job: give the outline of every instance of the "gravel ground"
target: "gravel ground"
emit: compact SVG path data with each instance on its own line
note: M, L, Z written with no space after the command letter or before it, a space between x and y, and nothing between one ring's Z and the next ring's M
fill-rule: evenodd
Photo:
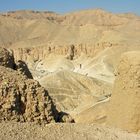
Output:
M11 123L0 123L0 140L140 140L140 135L133 134L125 132L115 128L110 128L99 125L87 124L49 124L45 126L35 125L37 124L31 123L15 123L9 122Z

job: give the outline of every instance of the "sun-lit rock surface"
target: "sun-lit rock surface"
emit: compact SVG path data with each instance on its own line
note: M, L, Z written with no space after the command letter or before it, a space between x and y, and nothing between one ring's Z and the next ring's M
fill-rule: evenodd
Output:
M20 87L12 91L8 84L8 89L2 86L2 91L0 94L6 93L10 96L1 96L3 105L2 106L1 111L6 120L31 121L48 123L50 120L54 121L56 116L58 121L65 122L69 122L84 123L80 127L69 125L64 127L64 133L68 135L71 140L82 132L80 139L95 138L99 139L99 135L103 140L107 135L109 139L118 139L122 140L132 138L123 135L122 133L110 135L110 130L109 132L103 129L97 128L98 130L93 133L93 128L90 124L85 134L84 128L87 127L85 123L97 123L105 124L110 120L111 116L115 115L110 123L123 129L137 131L139 127L138 125L139 119L137 119L138 113L135 114L136 110L134 105L139 106L138 99L136 99L136 103L129 102L123 102L120 106L124 107L124 103L127 105L125 111L117 116L114 112L108 113L119 100L114 99L115 95L119 95L121 91L128 90L128 94L133 97L132 100L139 96L138 95L134 96L130 93L133 89L135 95L136 89L132 87L129 91L126 87L130 85L121 81L120 89L119 93L115 94L118 89L112 90L119 61L122 54L129 51L140 51L140 17L133 14L113 14L100 9L86 10L74 12L62 15L53 12L29 11L24 10L20 11L13 11L0 14L0 46L9 50L2 49L0 57L1 65L15 69L16 71L1 67L2 75L4 72L9 76L3 78L6 79L15 80L15 83L21 82L27 88L20 90ZM55 128L47 128L47 135L49 130L53 130L54 133L64 126L59 125ZM53 112L52 101L56 104L56 108L59 112L57 117ZM132 81L137 79L129 74L126 78L126 80ZM19 97L27 98L29 95L32 100L22 101ZM135 65L133 55L129 58L129 62ZM19 110L19 109L23 103L27 109ZM43 96L46 89L50 93ZM90 129L93 134L87 135ZM124 78L122 73L118 79ZM119 105L115 109L121 111ZM126 64L123 67L127 72ZM69 136L71 132L72 127L72 137ZM112 107L109 106L111 100ZM47 102L47 108L44 102ZM133 85L133 81L129 84ZM125 90L121 85L125 86ZM14 99L16 95L18 99ZM131 103L130 110L128 108ZM9 114L9 110L13 110ZM79 128L83 126L83 130ZM45 106L42 110L42 105ZM139 75L137 72L135 76ZM57 138L50 135L55 139ZM76 135L74 130L76 130Z
M140 51L136 51L138 52L129 52L124 54L121 58L118 68L117 72L117 76L113 90L113 94L112 94L109 106L108 116L107 123L112 126L124 129L124 130L128 130L130 132L136 132L140 131L140 99L139 101L140 95Z
M4 67L0 66L0 122L5 121L25 122L27 122L48 123L57 121L57 119L58 115L54 105L47 91L42 87L40 85L37 81L30 79L28 79L24 76L20 74L16 71L9 68Z

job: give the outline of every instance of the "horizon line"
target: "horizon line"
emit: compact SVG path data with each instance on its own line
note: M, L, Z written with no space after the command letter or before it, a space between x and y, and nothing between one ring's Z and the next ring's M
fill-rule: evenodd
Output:
M130 11L126 12L116 12L104 9L105 8L81 8L83 9L73 10L72 10L64 12L60 12L51 10L43 9L20 9L8 10L0 11L0 13L16 12L21 11L28 11L43 12L49 12L58 14L63 15L65 14L77 12L89 10L101 10L109 13L116 14L131 14L135 15L140 16L140 14L135 12Z

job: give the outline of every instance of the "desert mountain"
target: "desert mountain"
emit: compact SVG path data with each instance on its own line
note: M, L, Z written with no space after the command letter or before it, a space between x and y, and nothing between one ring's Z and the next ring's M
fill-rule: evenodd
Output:
M114 74L121 54L128 51L139 50L140 43L139 39L140 33L140 17L132 14L113 14L100 9L96 9L94 10L85 10L62 15L53 12L25 11L16 11L4 13L1 13L0 18L0 45L13 50L14 56L16 61L20 60L26 63L34 79L38 80L49 91L51 96L56 97L55 100L59 100L60 108L69 112L73 108L83 106L83 104L88 104L86 98L90 98L94 104L95 99L95 95L99 97L102 93L106 96L111 94L114 81ZM73 60L67 59L71 52L72 54ZM61 90L63 85L67 90ZM73 44L73 50L69 45ZM75 101L78 97L79 102ZM73 92L74 96L70 97ZM60 93L57 96L56 93ZM85 98L83 100L79 98ZM82 104L79 104L82 100Z
M127 44L131 45L131 43L137 45L140 43L138 39L140 32L139 26L140 24L140 20L139 16L125 15L114 14L98 9L95 10L87 10L63 15L59 15L51 12L43 12L27 11L23 11L9 12L5 14L1 14L0 18L1 20L1 26L0 30L3 35L1 35L1 45L7 46L22 47L33 47L46 46L50 45L50 46L54 47L54 45L62 45L62 46L70 44L82 44L84 47L89 45L93 47L98 47L96 46L101 45L105 42L115 45Z
M23 77L27 77L23 80L26 84L30 81L26 88L27 93L35 84L36 88L36 97L34 102L36 102L40 99L50 103L49 106L53 105L53 101L56 105L56 109L62 113L57 116L61 116L65 112L70 114L74 118L75 122L84 123L94 123L109 124L114 127L118 127L126 130L130 130L129 126L120 125L124 122L127 124L127 120L131 125L131 118L126 117L131 112L126 113L129 105L135 116L140 116L136 112L136 107L131 106L133 101L128 104L123 103L123 98L130 96L135 99L139 90L132 95L132 91L125 96L128 92L123 89L127 88L127 82L131 85L139 83L139 74L137 69L133 68L133 63L135 64L135 55L128 54L128 59L130 59L130 64L121 65L122 69L125 68L124 73L120 73L119 77L117 71L121 56L125 53L133 51L137 52L140 51L140 17L132 14L115 14L99 9L93 10L86 10L74 12L62 15L53 12L43 11L45 12L37 11L14 11L0 14L0 46L9 49L1 51L2 56L0 59L3 66L12 68L17 71L11 70L15 75L19 72L19 76L15 80L16 82ZM36 118L42 121L45 119L41 116L43 112L47 122L50 122L49 118L45 112L37 105L40 112L38 117ZM0 66L1 71L10 76L6 79L14 79L14 76L10 74L10 70ZM115 113L119 112L118 104L122 104L121 108L126 105L126 109L120 111L119 119L117 118ZM49 109L52 119L55 120L55 116L51 107ZM124 74L131 67L133 72L132 76L128 71L128 77ZM33 109L29 107L32 113L29 117L31 120L33 115L37 113ZM28 115L25 111L21 116L26 120L28 120ZM5 110L7 110L4 105L2 115L5 116ZM48 92L45 97L40 96L46 91ZM135 81L135 75L137 75L138 80L133 82L132 77ZM140 120L136 117L134 125ZM138 64L140 63L137 55L136 59ZM77 131L76 126L70 126ZM31 92L30 94L30 98L34 98ZM4 99L9 101L8 97L3 97ZM12 66L8 63L11 59ZM8 95L13 98L13 93ZM139 128L133 126L134 130ZM25 92L22 96L27 96ZM115 109L117 112L110 111ZM126 87L121 87L120 85L124 85ZM20 106L16 104L17 109ZM12 117L17 117L16 115L12 115ZM122 83L124 79L126 83ZM16 90L17 92L21 92L20 90ZM40 90L44 90L40 94ZM138 100L137 100L136 106L138 105ZM25 106L28 106L25 101ZM126 120L123 120L123 115ZM60 119L65 120L65 117ZM114 79L115 81L115 88L114 85ZM133 62L131 63L131 58ZM118 76L116 81L116 76Z

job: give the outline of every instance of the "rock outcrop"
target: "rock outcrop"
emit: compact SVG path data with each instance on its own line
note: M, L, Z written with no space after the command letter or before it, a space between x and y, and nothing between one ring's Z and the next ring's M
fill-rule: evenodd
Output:
M22 74L26 76L28 77L26 78L33 79L33 77L31 73L28 68L27 64L23 61L19 60L16 64L16 68L14 68Z
M8 67L13 69L15 66L14 57L12 51L11 52L4 48L0 48L0 66L3 66Z
M61 55L66 56L70 59L71 56L71 58L79 56L84 53L85 54L89 56L94 57L102 51L106 49L104 48L109 48L113 45L113 47L118 47L118 44L110 44L111 43L105 42L101 42L103 43L93 44L85 44L67 45L64 44L60 45L49 45L42 47L44 46L32 47L13 47L12 49L14 53L14 56L16 61L21 60L25 62L28 62L32 60L34 62L39 61L37 60L42 60L48 57L49 54Z
M138 52L129 52L124 54L121 59L120 62L118 69L117 76L114 87L113 92L110 103L108 111L108 115L107 124L111 125L112 126L121 128L130 132L136 132L140 131L140 51L136 51Z
M27 64L23 61L22 60L18 60L16 63L15 60L14 55L12 50L8 50L5 48L0 47L0 66L2 66L10 68L18 71L22 74L26 76L27 76L27 78L33 79L32 75L29 69L28 68Z
M0 66L0 122L5 121L9 121L28 122L44 123L48 123L57 121L57 112L53 103L46 90L42 87L40 85L37 81L31 79L27 79L26 77L14 70L4 67Z
M69 47L68 54L67 58L71 60L75 59L74 58L75 52L75 46L74 45L70 45Z

